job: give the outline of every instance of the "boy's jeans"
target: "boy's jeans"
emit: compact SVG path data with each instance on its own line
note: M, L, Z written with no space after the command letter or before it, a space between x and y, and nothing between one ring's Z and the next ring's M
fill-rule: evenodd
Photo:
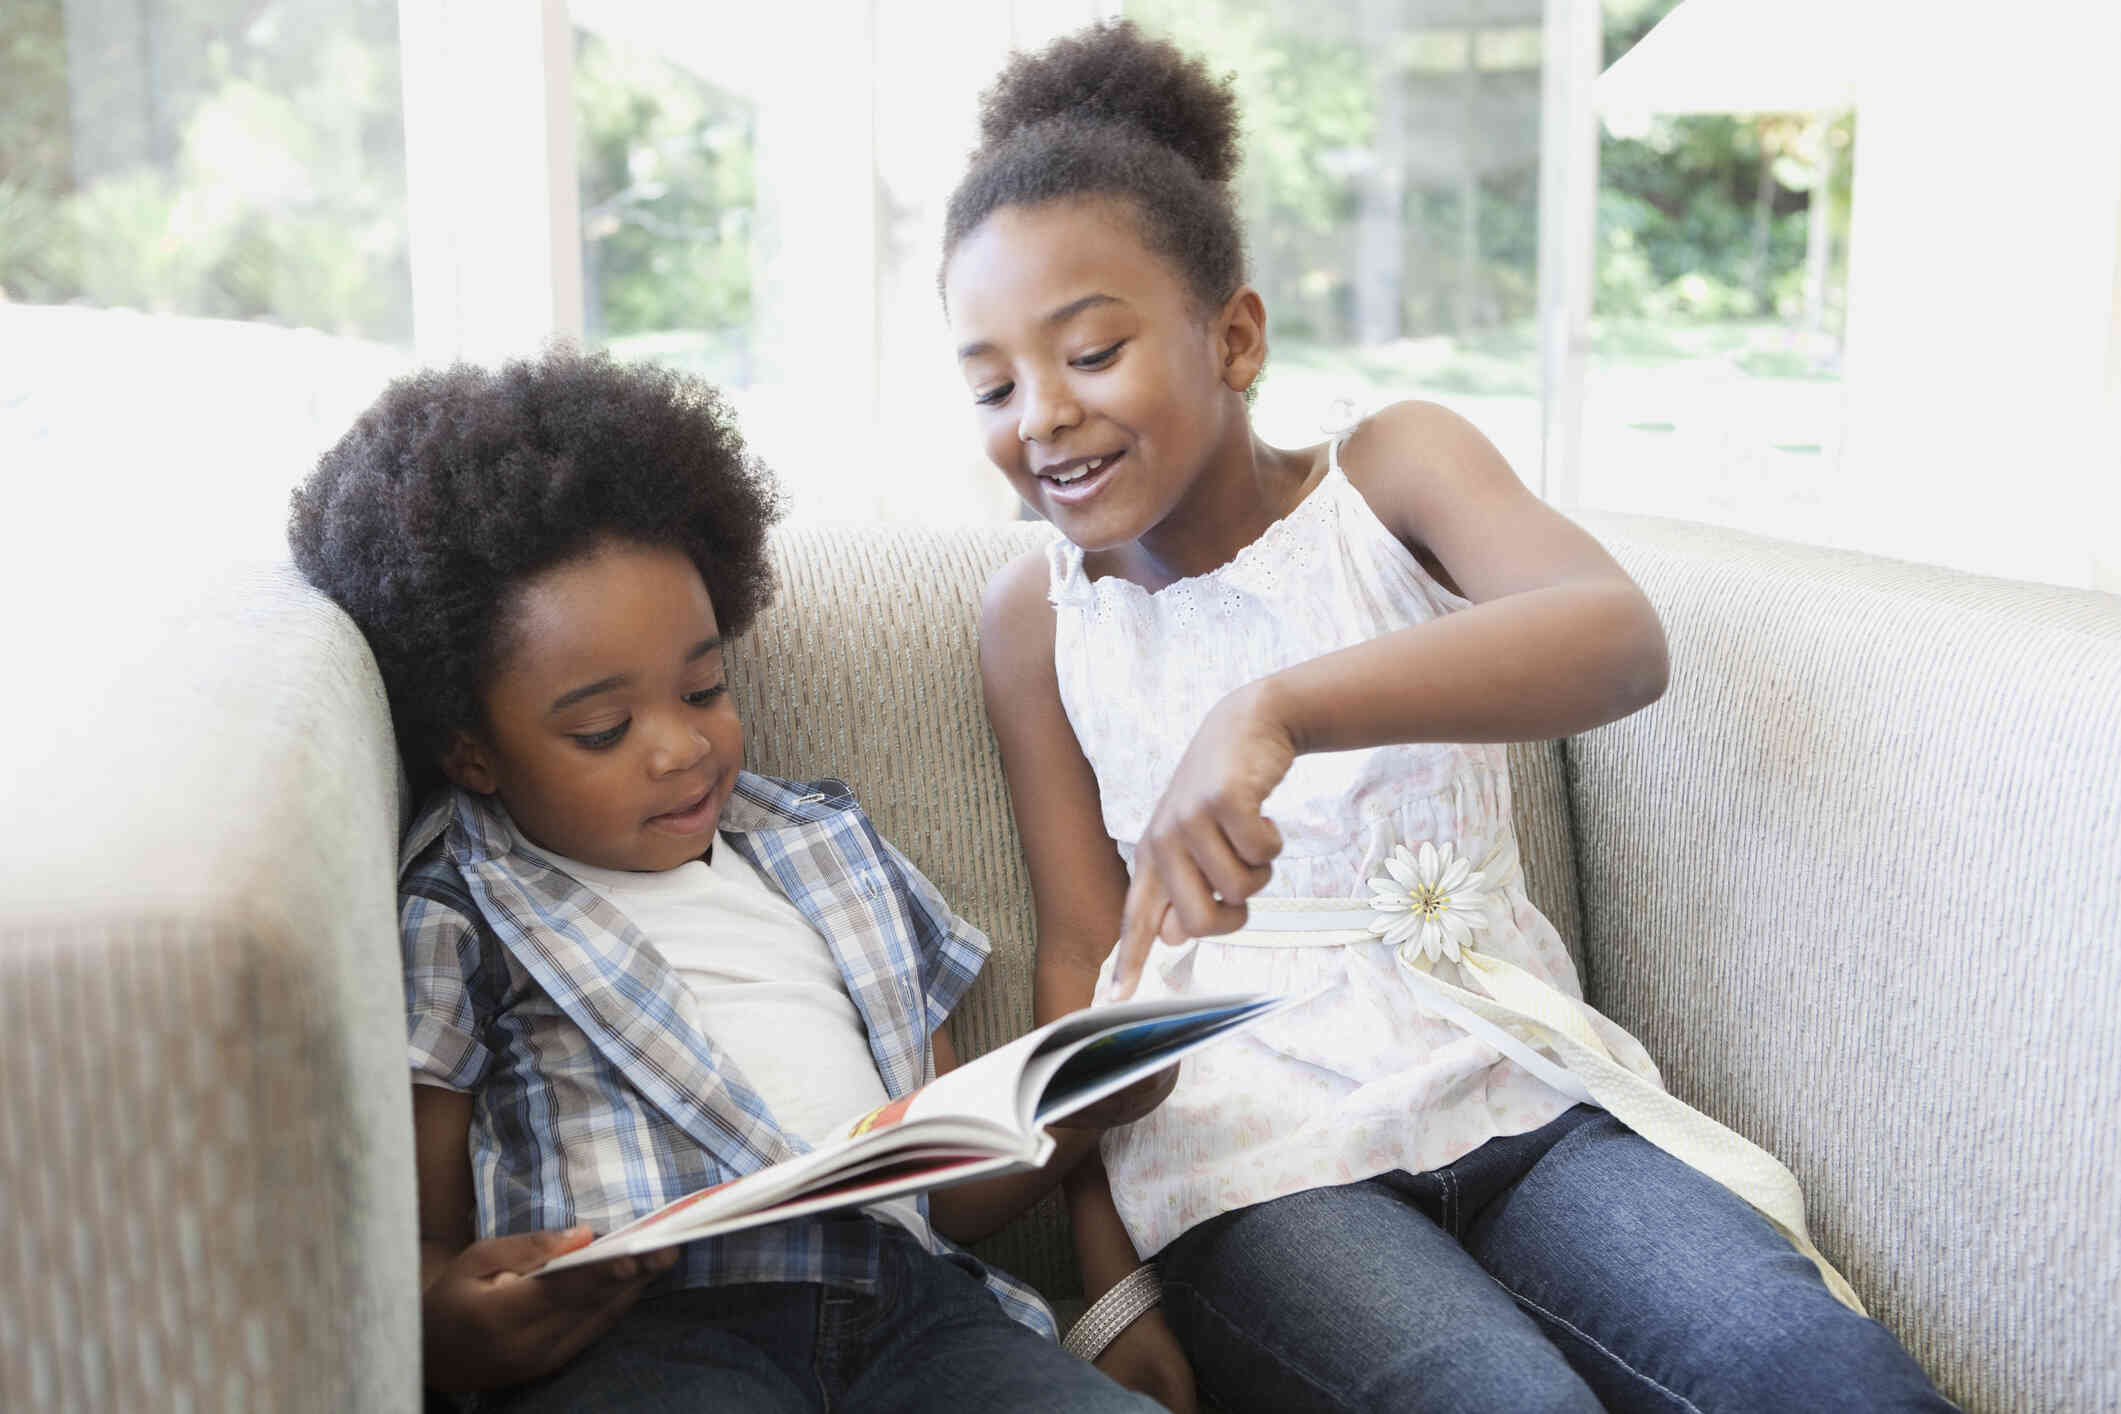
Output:
M661 1414L737 1411L796 1414L945 1411L949 1414L1059 1414L1068 1411L1156 1414L1159 1405L1128 1392L1051 1341L1012 1321L980 1283L951 1262L929 1255L899 1229L885 1234L880 1289L868 1295L803 1283L748 1284L687 1290L645 1299L557 1375L527 1386L482 1397L477 1408L523 1414L584 1410Z
M1308 1191L1220 1216L1181 1235L1159 1258L1167 1316L1193 1362L1201 1389L1230 1411L1386 1410L1407 1411L1747 1411L1951 1409L1889 1331L1835 1302L1813 1268L1742 1201L1597 1110L1578 1106L1536 1132L1494 1140L1445 1169Z

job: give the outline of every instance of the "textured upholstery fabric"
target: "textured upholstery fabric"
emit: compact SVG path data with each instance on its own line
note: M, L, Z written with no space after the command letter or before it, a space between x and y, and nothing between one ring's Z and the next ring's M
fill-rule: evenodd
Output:
M19 770L6 789L0 875L0 1332L0 1408L19 1410L417 1409L417 1254L407 1076L392 902L396 780L379 680L353 626L285 569L258 569L163 605L138 600L121 620L70 624L63 657L34 656L36 714L8 733Z
M1656 707L1568 744L1594 999L1646 1043L1677 1093L1779 1154L1806 1184L1815 1239L1948 1392L1971 1408L2018 1411L2121 1408L2115 1296L2121 1292L2121 1020L2121 599L2001 582L1658 521L1590 520L1661 610L1672 648L1672 687Z
M1807 1181L1819 1243L1956 1397L1976 1411L2121 1408L2115 1315L2121 1083L2121 600L1983 580L1658 521L1591 520L1663 612L1673 645L1673 688L1648 712L1571 742L1512 750L1516 815L1534 897L1582 957L1595 999L1645 1039L1679 1093L1773 1149ZM55 692L8 715L16 761L0 802L0 1207L0 1409L417 1409L417 1255L391 870L398 804L387 717L369 656L346 620L282 569L251 571L112 625L66 625L81 663L29 656ZM1047 532L1008 525L978 530L792 528L777 539L783 593L734 654L755 769L846 778L879 824L996 943L995 959L952 1023L961 1050L977 1053L1029 1025L1032 908L975 669L978 591L991 570ZM984 1249L1064 1301L1075 1285L1063 1225L1050 1204Z

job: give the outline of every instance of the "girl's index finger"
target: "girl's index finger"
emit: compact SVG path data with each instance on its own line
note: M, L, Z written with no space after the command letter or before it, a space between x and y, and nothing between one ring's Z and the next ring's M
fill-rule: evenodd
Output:
M1122 926L1107 1000L1124 1002L1135 990L1148 952L1161 926L1168 904L1168 899L1152 860L1146 860L1130 885L1122 912Z

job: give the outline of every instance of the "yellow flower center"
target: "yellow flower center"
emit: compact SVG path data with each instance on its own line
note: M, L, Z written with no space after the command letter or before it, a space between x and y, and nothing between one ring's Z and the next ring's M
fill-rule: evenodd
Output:
M1430 885L1420 885L1410 894L1411 909L1432 922L1449 907L1451 896Z

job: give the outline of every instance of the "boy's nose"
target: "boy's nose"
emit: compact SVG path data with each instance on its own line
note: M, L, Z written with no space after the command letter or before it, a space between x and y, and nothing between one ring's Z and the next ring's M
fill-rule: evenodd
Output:
M651 756L651 769L658 775L677 774L697 766L712 750L711 739L690 725L684 724L665 731L657 742Z

